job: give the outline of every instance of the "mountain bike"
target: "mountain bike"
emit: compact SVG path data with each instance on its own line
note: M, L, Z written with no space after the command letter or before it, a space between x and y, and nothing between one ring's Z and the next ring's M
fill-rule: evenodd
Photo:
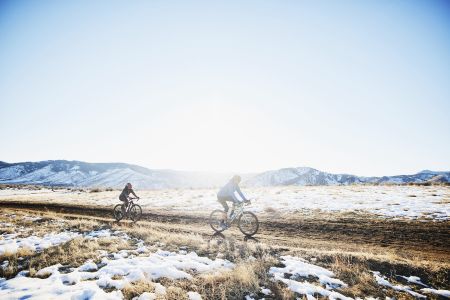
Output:
M136 222L141 218L142 214L142 207L135 203L132 201L139 198L136 198L130 197L128 202L128 206L125 206L125 204L118 204L114 207L113 212L114 217L118 222L124 218L125 217L129 216L132 221Z
M259 222L257 216L253 213L248 211L244 211L244 207L249 205L252 203L249 201L238 203L233 205L232 213L227 222L224 222L225 218L225 212L222 210L214 210L210 215L209 223L212 229L218 233L223 231L227 229L237 220L238 227L243 234L247 236L252 236L258 232L259 226Z

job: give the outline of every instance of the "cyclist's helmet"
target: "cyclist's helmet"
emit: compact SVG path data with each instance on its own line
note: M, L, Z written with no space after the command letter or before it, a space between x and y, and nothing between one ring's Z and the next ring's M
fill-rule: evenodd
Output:
M131 183L127 183L127 187L130 189L132 189L132 184Z

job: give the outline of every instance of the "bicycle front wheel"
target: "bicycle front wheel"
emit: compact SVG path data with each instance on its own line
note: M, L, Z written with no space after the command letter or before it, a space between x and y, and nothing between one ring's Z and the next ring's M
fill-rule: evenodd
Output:
M221 226L221 225L224 220L224 211L220 210L214 210L210 215L209 223L212 229L216 232L221 232L225 230L225 227Z
M118 204L114 207L113 212L114 218L119 222L124 216L123 211L125 210L122 208L123 204Z
M240 230L244 235L248 236L252 236L257 233L257 232L259 228L259 223L258 219L254 213L250 212L243 212L238 221L238 226Z
M129 214L132 221L136 222L141 218L142 214L142 210L140 206L136 204L134 204L131 208Z

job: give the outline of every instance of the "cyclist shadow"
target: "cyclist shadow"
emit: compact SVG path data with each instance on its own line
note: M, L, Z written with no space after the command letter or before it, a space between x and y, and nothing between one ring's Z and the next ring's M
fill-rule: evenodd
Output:
M218 243L222 243L226 241L227 239L227 237L221 232L215 232L213 235L209 236L208 243L214 242Z
M220 242L224 242L226 241L237 240L231 236L228 237L221 232L215 232L214 234L210 236L209 241L209 242L213 241ZM259 243L260 241L256 238L252 236L248 236L246 235L243 240L246 242L254 242Z
M121 227L133 228L134 227L139 227L137 223L139 222L135 222L128 220L124 220L116 221L118 220L113 220L111 223L111 225L119 225Z
M209 236L208 243L208 253L215 255L219 258L224 258L228 259L237 255L241 255L242 253L246 253L246 246L250 243L259 243L259 240L253 237L247 236L244 237L243 240L241 238L230 235L226 235L221 232L217 232Z
M252 236L245 236L244 239L245 242L250 242L248 241L258 243L261 242L256 238Z
M213 238L217 238L226 239L226 236L221 232L216 232L210 237Z

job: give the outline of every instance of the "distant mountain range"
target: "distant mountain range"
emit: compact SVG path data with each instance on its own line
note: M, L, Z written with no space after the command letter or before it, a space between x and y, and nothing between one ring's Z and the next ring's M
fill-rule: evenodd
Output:
M246 181L246 184L250 186L269 186L292 185L302 186L307 185L338 185L361 184L397 184L434 182L450 182L450 172L438 172L426 170L420 172L416 174L410 175L385 176L381 177L364 177L346 174L333 174L324 172L308 167L300 167L298 168L285 168L261 173L253 176Z
M90 163L78 161L52 160L48 161L11 163L0 162L0 184L12 183L17 184L30 184L51 186L104 187L121 188L128 182L132 182L139 189L190 188L199 188L216 187L225 184L233 174L226 173L191 172L168 170L155 170L135 165L123 163ZM375 177L362 177L344 174L333 174L306 167L298 168L287 168L255 174L243 174L243 185L256 187L294 185L300 186L307 185L341 185L374 183L375 184L390 184L421 183L434 181L450 183L450 172L436 172L427 170L411 175L406 175Z

